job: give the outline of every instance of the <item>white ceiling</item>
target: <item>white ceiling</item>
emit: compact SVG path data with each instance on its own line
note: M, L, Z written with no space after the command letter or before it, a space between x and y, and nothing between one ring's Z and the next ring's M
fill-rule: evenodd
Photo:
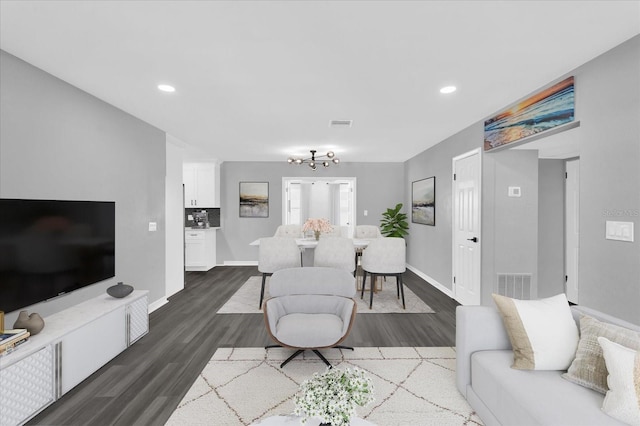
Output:
M343 161L403 161L540 88L640 32L640 1L184 1L0 1L0 48L165 131L188 144L221 161L246 160L284 161L289 155L333 149ZM329 128L331 119L353 119L352 128ZM158 83L171 83L178 90L171 95L157 91ZM452 83L460 89L452 95L440 95L439 88Z

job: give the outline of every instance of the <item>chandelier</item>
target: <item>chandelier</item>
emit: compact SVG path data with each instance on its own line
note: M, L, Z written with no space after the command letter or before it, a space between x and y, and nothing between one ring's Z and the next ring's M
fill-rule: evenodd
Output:
M289 157L287 161L289 164L293 164L300 165L306 162L312 170L316 170L319 163L324 167L328 168L332 162L337 165L340 161L335 155L333 151L328 151L326 155L316 156L316 150L310 150L311 154L311 158L301 158ZM327 158L329 160L318 160L323 158Z

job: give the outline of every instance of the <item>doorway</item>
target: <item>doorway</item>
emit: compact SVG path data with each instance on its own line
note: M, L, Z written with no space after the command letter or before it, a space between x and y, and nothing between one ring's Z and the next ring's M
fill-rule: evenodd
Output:
M567 160L565 164L565 272L565 290L568 300L573 303L579 304L579 285L578 276L579 254L579 203L580 199L579 192L579 180L580 182L579 167L580 163L579 159Z
M286 176L283 180L283 224L302 224L309 218L327 218L332 225L344 227L348 236L352 236L355 228L356 208L356 178L334 178L328 177L324 178L300 177L292 178Z
M479 305L481 301L481 238L480 234L481 170L481 153L479 148L454 158L453 159L453 233L453 253L452 257L454 298L463 305Z

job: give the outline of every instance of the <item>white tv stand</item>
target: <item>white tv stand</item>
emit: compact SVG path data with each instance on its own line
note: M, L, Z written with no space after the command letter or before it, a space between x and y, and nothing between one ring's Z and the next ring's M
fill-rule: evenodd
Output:
M125 298L117 299L105 294L45 318L45 327L41 332L10 354L0 358L0 426L22 425L59 398L147 333L149 329L147 291L134 291Z

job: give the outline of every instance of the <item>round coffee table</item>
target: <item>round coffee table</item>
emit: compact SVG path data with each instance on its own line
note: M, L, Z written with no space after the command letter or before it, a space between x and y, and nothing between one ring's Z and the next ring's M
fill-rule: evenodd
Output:
M274 416L266 418L252 425L253 426L297 426L301 425L300 421L300 417L290 415L288 416ZM375 424L360 418L352 418L349 426L375 426ZM306 425L311 426L318 426L320 423L320 421L314 418L307 421Z

